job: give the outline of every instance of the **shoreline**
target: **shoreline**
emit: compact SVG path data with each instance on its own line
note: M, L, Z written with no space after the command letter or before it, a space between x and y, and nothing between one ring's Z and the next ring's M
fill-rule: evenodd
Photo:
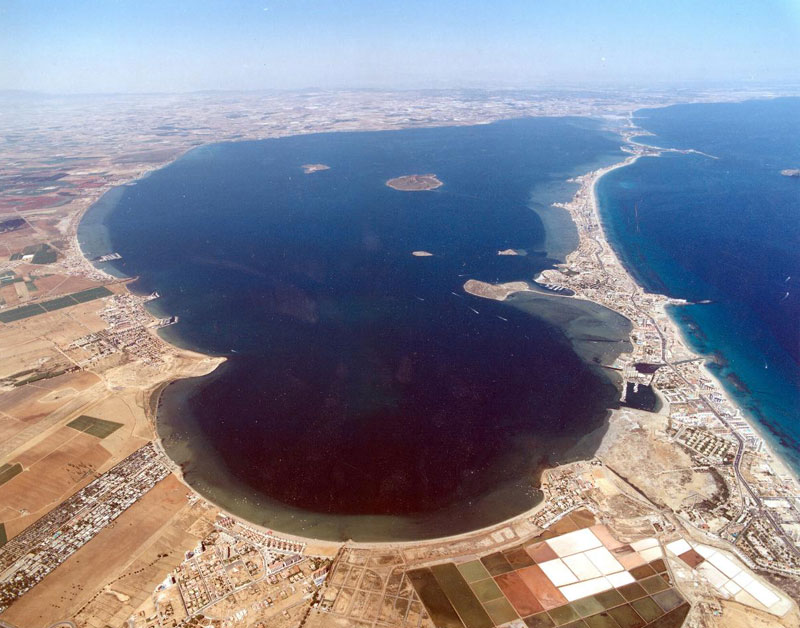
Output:
M171 463L173 473L186 488L199 499L214 507L223 514L261 533L287 539L333 550L337 550L345 546L356 549L407 549L461 542L474 538L495 534L499 531L517 525L531 527L529 521L549 506L547 498L543 495L539 501L527 510L497 522L463 532L453 534L420 539L404 539L382 541L334 540L307 536L257 523L233 512L198 491L185 479L181 466L169 456L156 429L158 400L165 389L176 379L156 385L148 390L147 407L153 409L152 423L156 433L153 443ZM579 438L574 448L579 449L588 441L596 439L595 453L601 448L609 435L609 425L617 410L609 409L602 425ZM559 472L574 465L581 465L596 459L594 455L586 457L581 457L549 467L542 468L539 474L539 484L537 491L543 492L543 487L550 483L546 477L553 472ZM569 508L551 522L556 522L573 510ZM501 547L518 543L516 537L505 542ZM597 438L597 432L602 432L601 437Z
M576 193L576 197L585 189L587 181L593 215L599 226L603 244L634 289L632 292L640 296L647 294L659 299L655 309L668 320L677 338L678 342L676 347L699 360L703 373L715 384L714 391L721 395L726 402L737 410L741 419L763 442L762 449L779 469L775 469L778 473L791 476L794 481L798 482L798 475L787 461L776 452L769 438L764 433L765 427L760 426L728 393L721 382L707 366L708 356L698 353L692 349L682 328L666 309L666 305L685 305L689 303L660 294L648 292L634 277L611 244L607 232L607 226L603 220L596 188L598 181L609 172L632 165L642 157L656 157L665 152L694 153L699 151L662 148L630 141L630 137L642 137L641 129L632 129L622 135L625 145L630 145L646 150L641 154L633 154L621 162L589 173L576 179L582 180L581 189ZM565 205L577 224L580 238L588 238L587 230L572 210L576 209L573 202ZM564 266L577 257L579 249L568 255ZM618 310L611 304L601 303L607 307ZM543 276L553 272L544 271ZM717 158L712 156L703 154L710 158ZM576 291L575 297L581 297Z
M175 474L191 493L222 511L239 520L262 531L272 530L274 534L297 539L336 545L340 545L348 541L324 539L320 539L291 532L272 527L268 528L232 512L193 487L184 477L181 467L167 453L158 430L158 405L163 393L169 385L193 375L172 375L146 391L146 403L153 432L152 440L171 462ZM504 519L484 526L453 534L419 539L368 541L349 541L359 546L412 546L466 538L474 536L534 517L546 504L546 499L542 499L528 509ZM585 451L575 457L571 457L569 462L558 464L543 470L541 478L550 471L575 463L591 459L594 451L601 445L602 437L608 432L608 422L611 416L611 409L608 409L601 427L581 436L578 442L585 449L584 441L591 438L597 441L591 452ZM166 163L156 167L148 168L141 176L133 178L111 188L99 196L87 207L82 211L76 223L79 224L89 210L110 191L127 186L170 164L190 151L185 151ZM213 356L186 349L172 343L158 334L153 334L171 351L183 353L191 357L201 359L213 359ZM78 239L76 230L74 237L83 258L85 265L104 275L110 280L119 280L98 267L85 255ZM568 296L542 290L541 294L548 296ZM145 307L149 317L156 318L149 310ZM598 430L602 430L602 436L598 436ZM126 288L130 294L137 294Z
M175 474L189 491L204 501L215 506L221 511L243 522L247 525L264 532L271 530L274 534L321 545L338 547L346 544L356 547L393 547L416 546L453 541L483 534L532 518L548 504L544 499L529 509L505 520L480 528L457 534L418 540L378 541L335 541L304 536L272 528L268 528L230 512L193 488L184 478L179 466L172 461ZM544 274L556 273L560 276L559 266L565 266L579 254L581 246L589 236L585 227L573 210L582 197L588 193L596 219L600 225L600 233L606 249L610 252L618 266L624 270L625 277L633 290L638 294L645 294L644 290L627 271L608 241L605 231L605 227L599 215L599 204L596 193L596 185L598 180L607 173L634 163L643 155L632 154L622 161L578 176L571 180L580 184L571 201L555 204L569 212L578 232L579 244L577 248L567 255L563 263L557 265L555 270L544 271ZM157 404L160 396L169 384L184 377L178 376L165 381L148 391L148 406L153 409L152 424L154 432L153 442L166 453L157 429ZM666 312L663 307L668 304L680 304L681 301L657 294L661 298L660 311L666 315L675 331L681 334L680 328ZM190 354L194 357L207 359L213 357L183 349L158 336L160 341L174 351ZM571 296L591 301L620 313L619 309L575 291L575 295L563 295L553 294L548 296ZM621 410L611 410L604 423L605 433L598 444L599 448L608 436L608 426ZM189 151L184 151L165 164L148 169L144 174L120 185L126 185L178 159ZM778 460L782 469L786 466L765 441L765 448L772 459ZM703 359L703 371L709 374L705 366L705 357L690 350L681 335L681 341L685 350ZM101 195L81 212L76 225L85 214L103 195ZM103 271L82 255L86 263L96 271L110 277ZM559 465L543 471L542 478L550 471L560 469L574 463L570 462L565 465ZM644 148L651 149L657 154L669 149L656 149L642 145ZM77 241L77 228L74 236L79 252L84 253ZM726 391L720 390L726 400L730 401ZM715 376L711 379L722 389ZM627 144L627 139L623 134L623 139ZM590 435L581 436L582 440ZM668 405L664 404L664 413ZM759 436L761 432L754 430ZM734 407L739 407L733 402Z
M347 545L360 548L415 547L428 544L447 543L488 534L494 531L525 522L533 518L548 505L544 498L526 510L497 522L455 534L418 539L374 541L340 540L323 539L299 534L278 528L265 526L232 512L192 486L185 478L181 466L169 456L158 431L158 408L162 394L170 384L195 375L170 376L146 392L148 409L152 409L151 423L153 431L152 441L172 464L173 473L192 494L229 516L265 533L271 531L274 535L327 547ZM593 451L598 451L609 433L609 425L618 410L608 409L602 425L588 434L582 434L575 447L580 449L584 442L594 437L597 441ZM212 356L183 348L170 342L157 333L152 334L171 351L199 360L216 358ZM595 458L593 453L542 470L537 490L541 490L547 474ZM108 192L117 188L127 186L174 162L190 151L198 147L192 147L162 165L148 169L141 175L111 188ZM99 268L85 256L78 240L77 229L74 237L83 258L87 265L111 279L118 279ZM580 296L533 289L526 284L526 291L552 297L565 297ZM76 226L87 212L104 197L104 192L82 211ZM580 239L580 228L570 213L570 218L573 222ZM621 166L616 163L601 169L607 171ZM572 201L583 189L582 185L574 193ZM156 318L142 303L149 317ZM205 375L212 373L224 359ZM557 203L555 207L562 207L568 203ZM602 436L595 438L598 430L602 431ZM131 294L135 294L126 285L126 289Z
M116 281L122 279L133 279L129 277L117 277L99 267L87 257L81 244L78 233L80 224L87 213L108 194L126 187L130 186L147 177L153 173L174 163L199 146L191 146L182 150L177 151L175 155L163 162L151 165L131 176L104 189L100 187L100 194L88 201L85 207L80 208L70 219L68 230L70 231L69 240L77 255L73 256L81 265L89 277L96 273L103 281Z
M692 348L688 333L668 310L666 306L671 305L678 306L691 304L657 293L648 294L656 294L664 299L657 307L659 312L669 321L680 342L681 349L699 359L702 372L709 379L716 384L715 391L722 395L723 399L737 410L741 419L746 423L750 430L760 438L763 444L762 448L769 456L779 474L791 476L796 482L800 482L800 474L775 448L771 437L772 433L767 426L762 426L758 420L750 415L725 388L724 384L709 367L709 355L699 353ZM640 291L649 292L636 280L634 275L618 255L608 236L607 227L600 211L600 203L596 190L597 182L604 176L614 170L632 165L642 156L658 157L664 152L674 152L686 154L697 154L712 159L719 158L693 149L676 149L653 146L631 139L655 135L642 129L637 130L626 142L646 150L658 150L658 155L637 155L607 169L596 177L592 184L591 192L596 215L603 238L617 259L619 264ZM667 407L669 403L664 400Z
M798 443L783 440L782 434L793 434L792 414L779 411L794 404L784 368L770 359L769 370L760 370L759 352L772 357L771 345L758 342L749 353L739 350L753 326L736 324L736 308L699 305L708 292L699 285L692 291L683 276L654 256L652 265L639 258L631 243L638 242L648 254L663 238L679 246L682 227L705 237L724 255L723 230L735 235L740 231L723 219L717 226L696 223L690 210L668 232L643 211L641 192L661 189L665 207L690 208L702 198L702 188L717 180L714 174L725 170L723 162L711 162L697 155L664 155L663 160L644 160L597 183L606 173L628 165L625 149L621 150L623 130L634 127L627 120L647 126L657 114L640 110L698 101L692 92L610 92L601 99L594 93L569 92L566 98L551 95L503 94L503 98L443 91L435 94L349 93L341 91L306 94L148 95L102 99L33 101L12 120L8 129L33 132L23 156L12 164L13 175L57 173L60 178L36 184L16 211L30 223L25 231L8 236L9 249L19 241L52 244L59 254L54 264L43 266L10 261L6 264L21 280L38 280L27 298L39 302L89 286L108 285L115 295L76 307L3 328L13 353L8 355L7 367L32 368L55 379L16 392L26 406L8 399L10 419L35 421L14 442L5 462L21 461L26 474L7 487L10 498L19 493L19 513L10 513L4 528L12 541L26 531L38 534L36 556L42 556L49 575L13 604L8 621L21 625L51 623L68 616L76 623L95 620L114 623L114 617L145 622L171 601L179 622L205 617L231 618L245 612L256 623L352 624L361 621L422 622L428 610L408 578L423 569L449 569L482 560L487 564L498 554L525 557L518 551L592 524L611 534L614 544L657 544L671 585L689 606L686 621L724 621L745 624L756 622L794 626L798 616L800 545L785 538L800 528L800 489L784 473L781 456L794 461ZM405 159L393 159L391 163L412 163L411 168L385 168L375 180L364 171L356 188L368 187L380 195L380 181L398 171L426 172L438 169L461 188L460 169L478 175L465 180L471 190L476 180L476 207L481 210L482 180L497 182L498 193L507 194L511 182L519 181L510 198L527 196L511 216L493 224L501 238L474 233L450 191L424 200L422 209L453 206L453 213L433 224L448 229L439 236L402 240L399 264L413 273L396 300L400 307L414 307L414 315L444 317L438 306L461 308L471 305L480 312L475 319L467 310L465 322L478 331L493 322L499 335L485 334L484 355L474 351L476 382L506 370L485 367L503 359L507 345L511 356L529 344L522 335L543 341L563 330L563 353L553 352L553 360L522 361L523 369L487 389L501 392L516 380L509 399L519 395L538 400L532 393L546 381L556 382L544 391L568 390L576 403L603 398L592 405L599 411L585 414L595 421L563 424L574 455L553 455L546 466L538 462L538 450L562 451L568 447L539 447L545 436L537 431L524 441L500 433L497 441L487 441L465 432L454 443L476 448L485 459L489 444L507 440L507 445L493 447L506 459L524 462L527 469L538 465L538 473L515 474L512 465L497 466L506 471L487 476L495 482L475 486L500 497L467 503L460 493L448 492L464 518L437 517L431 526L396 520L367 517L358 522L328 525L310 511L284 514L278 503L238 488L217 464L214 449L199 445L202 436L216 449L225 444L211 435L227 436L232 416L237 418L238 459L243 462L241 479L248 479L248 466L257 472L268 450L274 450L268 428L261 447L254 440L247 404L233 404L233 397L194 396L225 372L234 375L210 390L242 390L242 386L261 386L257 369L268 371L284 362L271 346L263 347L261 365L235 352L265 336L263 328L251 336L243 329L218 327L194 328L198 313L175 292L171 279L181 275L168 261L183 259L169 250L175 246L175 239L159 237L158 212L177 210L157 188L167 185L178 198L182 191L169 183L186 170L206 169L211 158L234 153L216 147L274 138L327 132L321 143L339 145L342 139L329 135L420 128L482 125L499 119L576 116L569 126L580 130L572 143L570 133L550 135L562 147L580 146L585 159L574 168L565 167L540 186L533 183L559 164L579 161L567 154L547 155L536 142L522 142L516 155L498 145L513 163L511 168L477 168L457 157L472 151L438 151L458 171ZM610 293L621 309L608 309L601 300L563 290L573 274L564 264L579 245L579 216L562 207L568 203L580 204L588 189L605 220L586 236L595 236L620 253L617 259L636 281L652 290L693 301L680 309L664 303L650 309L661 328L672 330L701 362L677 366L705 397L712 382L735 407L747 408L750 433L743 420L731 420L731 427L746 437L743 459L731 465L737 442L714 421L703 402L677 391L671 370L658 359L658 338L642 317L619 314L631 310L628 292ZM75 502L70 496L87 495L84 482L105 486L115 482L114 468L140 450L150 456L155 453L162 480L146 495L124 494L131 481L141 486L140 475L125 473L125 483L111 489L121 495L127 512L107 528L66 529L67 536L40 534L41 524L67 514ZM781 605L765 609L746 592L734 597L715 580L671 549L687 543L708 559L707 552L718 552L742 570L743 576L782 598ZM318 476L319 482L302 482L304 442L298 446L292 433L280 449L296 454L272 461L271 477L296 481L303 491L271 489L263 492L286 496L287 506L304 494L312 505L326 500L314 494L322 486L337 486L327 475L336 470L348 478L341 454L327 458L331 466ZM192 566L207 564L213 568L253 553L254 563L265 575L256 574L258 582L246 584L247 570L228 575L236 591L195 603L194 586L213 588L215 583L191 580ZM333 200L329 185L342 177L318 172L325 181L299 181L310 175L291 165L339 159L313 149L283 163L300 199L312 189ZM464 293L461 284L470 277L498 283L523 279L528 288L519 294L510 293L505 304L491 304ZM110 438L96 440L67 428L66 424L81 414L122 424ZM575 360L575 369L562 370L570 344L584 363L596 359L591 371L614 380L615 387L600 387L597 397L588 393L595 386L583 385L581 362ZM621 407L620 381L631 405L640 407L632 383L651 383L662 404L654 413ZM490 258L496 250L522 246L542 230L523 213L526 208L538 215L544 226L544 238L535 237L530 255L537 260ZM325 446L336 453L338 442L345 443L343 450L374 454L353 444L381 442L372 438L349 439L345 430L333 440L323 433L310 435L311 447ZM290 550L292 569L278 575L274 591L267 575L278 567L275 548ZM698 137L679 144L661 142L640 129L630 141L684 148L697 145ZM751 91L739 93L713 92L704 97L709 102L758 98ZM447 449L426 446L431 473L441 468ZM570 324L539 333L538 320L526 320L519 312ZM200 297L210 284L200 266L184 287L197 286ZM48 547L65 547L67 562L58 568L49 564ZM548 270L561 268L567 280L552 285L536 271L543 266ZM378 473L367 474L362 493L368 506L381 468L373 467ZM545 409L532 404L519 420L535 426ZM26 577L36 565L22 559L6 580ZM186 413L186 400L194 397L193 411L210 402L223 401L215 411ZM225 184L218 195L200 189L198 200L213 197L235 204ZM433 288L414 302L417 275ZM708 151L734 156L718 147L721 135L709 135ZM100 251L118 251L126 258L102 264ZM268 593L277 602L247 609L249 596L265 600ZM683 191L674 173L692 174L693 187ZM635 233L633 204L638 198L643 234ZM58 378L62 360L72 360L77 372ZM739 467L755 492L746 493L733 471ZM145 233L142 251L126 244L126 238ZM737 142L737 153L755 159L753 145ZM437 257L431 261L418 260L413 250L426 248ZM749 186L751 175L746 169L729 182ZM220 331L218 342L203 343L204 330ZM445 410L452 407L433 386L431 396ZM270 171L259 170L254 181L278 180ZM259 323L260 311L245 313L241 321ZM354 116L343 118L335 114L343 101ZM736 258L747 273L747 251L736 251ZM761 293L747 285L738 291L749 299ZM596 126L605 139L596 143L603 151L594 150L593 130ZM297 560L309 588L293 577ZM466 237L461 242L451 240L454 223ZM453 299L438 286L438 275L448 282ZM762 199L770 195L770 181L758 186ZM333 229L350 216L333 216L328 219ZM761 441L755 435L766 429L781 429ZM214 205L208 215L213 221L206 240L214 241ZM407 216L393 219L402 230L409 229ZM604 171L592 181L576 180L600 169ZM363 140L352 140L356 155L363 154ZM735 374L754 386L739 390ZM397 502L383 500L387 510L401 511ZM38 281L42 271L64 277ZM489 395L485 398L492 406L507 400ZM515 498L514 488L527 492L528 500ZM752 119L753 130L759 131L766 120ZM180 221L167 220L178 225L176 236L187 231ZM249 237L232 240L235 252ZM374 140L379 146L390 137L380 133ZM431 365L441 369L441 359L432 354ZM401 469L407 464L395 456L396 464L387 467ZM670 362L680 362L686 354L669 355ZM391 197L391 203L406 204L399 194ZM81 533L79 552L70 542ZM650 547L646 559L651 561L659 550ZM263 146L248 150L283 153ZM576 297L574 301L556 301L553 296ZM10 286L8 304L18 305ZM312 335L308 356L317 354ZM27 536L7 547L9 551L20 546ZM496 313L503 322L482 320ZM217 321L224 308L209 311ZM339 487L351 493L356 481ZM53 487L61 492L54 499L47 498ZM272 276L277 268L259 263ZM37 466L25 467L26 459L38 460ZM395 140L406 151L405 135ZM157 289L163 298L147 301ZM284 592L291 595L285 601L273 593ZM166 326L179 320L168 315L179 314L181 325ZM736 275L724 278L735 288ZM642 361L642 342L650 347ZM748 111L773 111L765 105ZM258 259L258 229L253 239ZM423 219L432 220L432 212L421 212ZM329 508L346 510L343 501ZM228 360L218 366L212 355ZM271 481L252 484L269 489ZM226 281L226 271L220 268L219 279ZM508 231L518 217L520 228ZM461 355L455 349L438 355ZM713 403L719 407L720 398L711 393ZM485 260L496 273L483 270ZM598 245L586 240L593 254ZM557 407L557 396L550 394L550 402ZM59 464L67 471L54 476ZM483 141L476 147L494 150ZM452 458L465 455L457 447ZM198 234L206 231L201 217ZM287 350L293 350L290 337L286 339ZM707 120L707 113L699 112L698 119ZM666 250L674 261L674 246ZM272 395L258 393L268 403ZM496 217L506 216L490 206ZM641 189L627 190L628 182ZM233 225L234 233L247 227ZM562 128L541 124L540 129ZM338 282L346 291L350 282ZM313 385L314 376L302 378ZM413 607L400 599L410 597ZM605 281L598 275L601 292ZM357 191L356 200L367 198ZM754 246L764 240L753 237ZM280 419L269 424L280 427ZM449 247L460 251L455 257Z

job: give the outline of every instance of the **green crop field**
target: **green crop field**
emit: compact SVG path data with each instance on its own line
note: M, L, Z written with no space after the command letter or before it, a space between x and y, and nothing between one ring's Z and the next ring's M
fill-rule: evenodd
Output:
M72 306L78 303L69 295L65 296L43 302L40 304L44 309L48 311L52 311L63 308Z
M66 426L102 439L107 437L121 427L124 424L87 416L89 415L82 415L67 424Z
M27 318L37 315L42 314L46 311L39 304L34 304L32 305L23 306L3 312L0 312L0 322L8 323Z
M19 307L0 313L0 322L8 323L38 315L51 311L69 307L96 299L112 295L113 294L109 289L104 286L100 286L71 294L37 304L33 304Z
M113 294L109 289L104 286L93 288L71 294L70 296L78 302L81 303L108 296Z
M22 467L20 463L10 464L7 463L0 466L0 485L1 485L7 482L17 475L22 472Z

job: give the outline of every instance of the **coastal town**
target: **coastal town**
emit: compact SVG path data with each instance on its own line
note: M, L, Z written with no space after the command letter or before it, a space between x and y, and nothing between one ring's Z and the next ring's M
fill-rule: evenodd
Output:
M608 169L577 178L581 187L572 202L564 205L577 224L581 238L579 248L569 256L563 267L542 272L541 281L570 288L576 296L598 302L625 315L635 325L632 334L633 352L620 356L615 367L621 371L624 383L653 387L663 396L668 406L670 440L689 450L694 464L714 467L722 474L727 493L733 496L708 510L700 506L676 515L693 527L714 532L733 544L761 568L795 576L800 575L800 540L797 533L800 520L797 498L800 493L800 483L771 451L705 368L703 359L689 350L666 311L666 307L682 305L679 301L643 291L628 274L604 237L594 189L596 182ZM662 152L630 141L625 148L634 155L616 168L644 156L656 156ZM627 131L628 139L638 132Z
M112 524L122 513L171 471L171 466L152 444L147 444L97 479L3 546L0 556L0 571L5 577L0 583L0 613L14 600L39 582L105 527Z
M306 605L326 579L331 562L329 557L312 556L305 552L305 544L271 534L266 534L221 515L214 524L214 529L191 550L185 553L184 559L156 590L149 606L130 619L129 625L144 628L164 628L182 624L199 617L216 617L196 625L220 626L241 623L245 620L253 626L272 615L291 616L290 612Z
M8 165L0 176L0 474L0 627L33 628L55 625L101 628L402 626L688 625L800 625L800 484L681 336L668 312L684 302L644 291L626 270L605 236L594 187L610 167L577 177L575 198L551 211L568 211L578 228L579 246L563 263L537 277L498 286L470 280L464 289L475 296L503 300L514 294L543 288L555 298L597 302L631 321L631 351L602 366L620 381L622 399L593 458L546 469L541 478L542 501L532 510L492 527L445 539L397 543L328 542L265 528L224 512L185 483L183 473L162 450L155 427L159 391L172 380L210 373L222 360L183 351L166 343L157 331L180 322L170 314L156 315L159 294L140 295L128 288L132 280L106 274L103 263L125 264L115 252L87 261L76 236L82 214L106 192L140 178L201 144L317 132L480 124L511 117L569 115L602 118L618 134L629 157L615 168L663 152L644 143L628 115L631 110L674 102L669 94L523 92L468 94L433 91L416 93L329 92L164 96L56 101L10 96L14 116L0 118L0 154ZM691 97L696 102L743 98L742 92L703 92ZM323 164L302 166L313 176ZM770 95L756 89L748 97Z

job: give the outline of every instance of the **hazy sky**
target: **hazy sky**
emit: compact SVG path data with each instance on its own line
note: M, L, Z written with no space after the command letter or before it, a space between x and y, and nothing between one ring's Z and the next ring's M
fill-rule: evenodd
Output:
M800 0L399 0L387 3L381 0L155 0L0 0L0 88L63 92L167 91L320 87L531 87L563 84L674 81L800 80Z

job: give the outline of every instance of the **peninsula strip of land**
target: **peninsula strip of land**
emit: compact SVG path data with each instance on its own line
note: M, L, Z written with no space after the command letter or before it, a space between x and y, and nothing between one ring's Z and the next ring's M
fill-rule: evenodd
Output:
M550 286L570 289L576 298L592 301L624 315L633 323L632 338L633 352L619 357L612 367L623 377L623 387L651 386L666 403L662 412L667 419L663 434L677 446L673 458L677 462L681 448L691 453L693 465L702 464L712 470L720 486L713 499L670 504L666 493L658 489L645 467L631 467L626 460L636 458L632 451L627 458L616 456L612 465L655 503L669 504L672 522L695 538L711 538L732 548L777 584L790 574L796 578L790 590L800 592L800 551L794 533L800 526L800 516L789 504L800 489L795 475L771 449L704 364L705 358L690 350L665 308L669 305L685 305L683 301L647 292L630 276L605 237L595 189L599 179L612 170L629 165L642 156L658 156L665 152L697 152L649 147L631 140L638 133L632 126L622 134L626 141L623 149L631 155L622 162L573 179L581 185L572 201L558 205L569 211L579 231L579 246L561 265L541 273L538 280ZM482 282L466 282L464 290L480 297L502 300L513 292L513 283L493 286ZM619 417L629 410L613 411L610 425L620 424ZM610 468L613 460L601 449L597 456ZM519 282L522 290L528 289L527 283ZM789 508L774 508L778 503Z
M273 113L264 121L265 96L242 96L208 107L208 97L150 96L147 109L134 99L31 101L2 123L8 135L25 133L27 140L0 148L11 169L0 195L0 234L8 256L1 264L0 344L11 348L0 361L0 433L3 441L0 476L0 560L4 566L0 620L11 625L43 628L70 618L65 625L146 628L223 623L318 628L368 623L431 628L435 623L425 591L440 592L435 581L456 563L465 572L527 558L520 548L541 550L588 525L608 543L616 539L658 560L657 578L669 580L691 605L688 622L713 628L758 625L798 626L797 606L782 591L797 599L800 568L782 530L797 529L796 485L741 418L720 409L725 400L699 365L703 358L677 352L667 318L650 295L615 284L625 276L600 267L618 262L601 236L593 206L592 185L603 171L587 174L571 206L582 235L580 248L552 278L590 298L627 312L634 324L634 355L614 366L629 381L652 382L667 402L659 414L623 408L613 413L596 458L545 470L540 484L545 498L535 509L496 526L447 539L396 544L322 543L281 534L231 518L192 490L159 447L153 419L159 391L170 380L209 373L219 361L174 349L154 333L161 324L143 309L148 298L129 294L118 281L93 267L81 254L74 231L84 210L111 187L133 181L197 145L229 139L259 139L301 132L393 129L416 126L476 124L521 115L620 115L634 109L678 101L674 93L618 93L608 98L506 96L501 100L404 93L350 95L355 122L338 117L341 94L321 93L268 98ZM503 594L489 603L499 623L515 616ZM742 100L742 93L681 94L679 100ZM82 294L101 285L113 293L84 303ZM526 567L498 578L503 586L536 570ZM572 284L567 271L573 267L587 271ZM649 598L633 602L645 612Z

